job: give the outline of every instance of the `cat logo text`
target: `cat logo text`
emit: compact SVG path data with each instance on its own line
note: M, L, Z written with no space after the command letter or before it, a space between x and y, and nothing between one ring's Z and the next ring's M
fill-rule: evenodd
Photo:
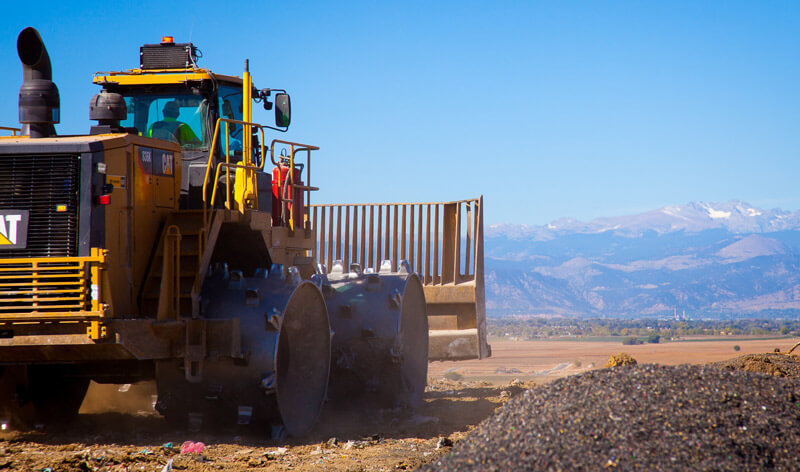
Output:
M21 249L26 247L29 215L29 211L25 210L0 210L0 251L8 249Z

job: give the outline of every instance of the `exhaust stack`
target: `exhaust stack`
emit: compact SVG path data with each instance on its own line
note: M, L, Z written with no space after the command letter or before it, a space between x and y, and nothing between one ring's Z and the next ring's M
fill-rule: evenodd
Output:
M58 89L52 81L51 61L39 33L34 27L28 27L21 31L18 37L17 44L18 53L23 69L23 82L19 94L19 120L22 125L22 135L28 135L32 138L43 138L57 135L53 124L60 122L60 101Z

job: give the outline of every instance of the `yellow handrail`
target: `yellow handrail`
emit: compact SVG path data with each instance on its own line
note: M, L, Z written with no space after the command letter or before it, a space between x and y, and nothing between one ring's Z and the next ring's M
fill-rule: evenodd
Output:
M264 135L264 126L258 123L226 118L219 118L216 122L207 164L202 191L204 228L209 226L209 211L213 208L216 201L217 185L223 167L226 172L225 188L226 192L225 207L231 210L231 178L230 173L232 169L240 168L246 170L246 178L250 178L250 172L263 171L266 160L266 153ZM260 165L254 165L252 158L252 151L245 141L243 148L243 158L241 163L230 163L230 124L238 124L242 126L243 138L251 133L252 127L259 130L261 139L260 144L262 158ZM307 192L306 205L310 204L310 192L314 188L310 186L311 151L318 150L319 147L303 143L274 139L269 145L270 160L275 166L280 166L279 162L275 160L274 151L275 145L281 144L290 145L289 168L293 170L296 152L307 152L306 173L307 185L300 190ZM214 153L221 134L221 122L225 127L225 162L218 162L213 181L211 179ZM293 229L293 216L294 208L289 208L288 226ZM290 171L287 179L290 186L295 187L294 173ZM208 187L210 181L215 182L209 202ZM282 173L278 174L278 185L283 188ZM256 200L258 196L257 185L254 189ZM287 204L283 200L282 205Z
M212 196L212 202L208 202L208 196L207 188L213 164L213 157L220 132L220 123L225 122L225 161L227 173L226 176L226 191L228 195L226 199L226 208L230 209L230 169L232 166L230 162L230 123L243 125L243 133L249 133L250 127L258 128L261 134L261 157L265 156L264 137L264 126L257 123L225 118L219 118L216 122L208 159L204 180L202 195L204 205L203 209L204 225L208 226L208 210L213 207L214 202L213 197L216 192L216 184ZM263 170L264 161L263 157L260 168L252 165L251 149L243 148L243 162L247 169L254 170ZM219 176L218 171L214 183L218 181Z
M0 130L5 131L10 131L12 132L12 136L17 136L21 131L21 129L19 128L10 127L0 126Z

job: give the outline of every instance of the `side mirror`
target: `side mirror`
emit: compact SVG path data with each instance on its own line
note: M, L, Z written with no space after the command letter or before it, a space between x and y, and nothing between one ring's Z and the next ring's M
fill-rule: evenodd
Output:
M291 120L291 106L289 94L283 93L279 93L275 95L274 103L275 113L275 122L277 127L289 127Z

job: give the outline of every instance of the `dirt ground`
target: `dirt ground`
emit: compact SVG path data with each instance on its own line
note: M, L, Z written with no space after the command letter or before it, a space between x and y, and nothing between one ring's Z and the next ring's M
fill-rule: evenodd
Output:
M603 365L611 354L625 351L642 363L680 364L717 362L750 353L772 352L776 347L785 352L795 340L722 340L710 339L687 342L625 346L617 342L538 341L522 342L496 340L492 343L493 357L488 360L429 364L429 383L423 407L412 418L394 418L389 412L373 418L325 411L315 432L309 437L278 442L231 431L195 433L174 431L152 409L154 389L152 382L127 386L92 386L76 423L67 430L47 430L26 432L0 431L0 470L73 471L160 471L177 470L224 471L292 470L299 471L323 470L346 471L412 470L450 451L451 446L511 397L534 385ZM181 446L188 441L205 443L200 453L181 453ZM741 351L734 351L733 345L740 345Z

